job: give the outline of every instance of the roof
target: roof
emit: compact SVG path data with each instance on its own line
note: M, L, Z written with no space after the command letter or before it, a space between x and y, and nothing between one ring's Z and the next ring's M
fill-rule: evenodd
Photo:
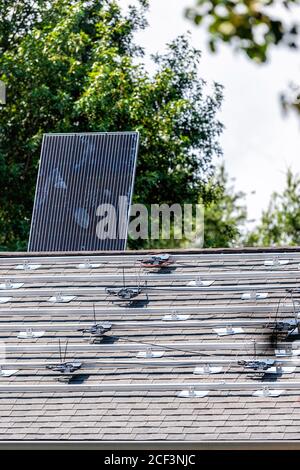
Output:
M293 295L294 306L288 289L298 289L300 274L300 249L262 250L219 250L179 251L171 253L174 263L162 269L141 268L140 259L150 255L145 252L62 254L1 253L0 261L0 338L6 349L6 361L1 370L15 370L14 375L0 377L0 441L101 442L170 443L213 443L233 445L240 443L272 442L294 444L300 439L300 361L298 335L274 334L274 325L280 321L294 320L299 308L297 291ZM69 382L58 372L46 367L59 363L59 338L63 350L68 340L66 361L82 363ZM129 302L108 295L104 288L123 286L123 267L127 286L142 287L141 293ZM97 323L111 323L100 342L92 343L88 334L77 330L93 326L93 305L95 305ZM249 370L238 362L254 360L276 360L275 373ZM39 338L19 339L18 334L29 329L45 333ZM260 298L242 299L243 293L268 293ZM71 297L70 302L50 302L58 294ZM199 392L200 396L178 396L185 390ZM275 349L286 349L287 356L275 356ZM218 336L217 328L227 329L228 336ZM199 278L206 283L193 286L189 283ZM158 357L147 357L155 352ZM272 267L267 261L276 261Z

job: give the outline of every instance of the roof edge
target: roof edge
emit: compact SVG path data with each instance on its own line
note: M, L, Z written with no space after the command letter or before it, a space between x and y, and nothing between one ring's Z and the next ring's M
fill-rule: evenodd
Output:
M258 440L244 441L175 441L85 441L71 440L65 441L61 440L57 441L37 440L32 441L26 440L20 441L0 441L0 450L85 450L116 450L120 451L125 450L214 450L300 450L300 441L267 440L263 441Z

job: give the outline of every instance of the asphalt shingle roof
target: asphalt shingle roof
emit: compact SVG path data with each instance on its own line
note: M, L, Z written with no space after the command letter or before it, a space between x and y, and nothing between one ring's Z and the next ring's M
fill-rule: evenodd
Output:
M0 342L6 349L6 362L1 369L16 369L16 373L8 377L0 376L0 440L194 441L298 441L300 436L300 355L299 335L273 334L274 322L296 318L289 288L298 288L300 276L300 250L285 250L277 253L273 250L173 252L174 264L162 270L141 268L139 260L148 255L144 253L128 253L71 255L1 254L0 259ZM67 361L81 362L82 366L69 382L60 380L60 374L45 367L59 361L58 339L64 348L68 339ZM290 373L269 373L246 370L238 361L254 359L254 343L257 359L275 359L282 362L282 367L291 367ZM98 322L111 322L112 328L99 343L91 343L88 335L77 330L93 324L93 303L96 308ZM130 302L108 296L105 287L122 287L124 267L126 285L143 287L141 294ZM208 393L203 397L178 397L178 392L188 388L191 383L196 391L205 389ZM18 333L29 328L46 333L36 339L19 339ZM220 373L194 375L195 367L207 366L223 368ZM280 390L282 395L257 397L252 394L263 389L267 382L270 390ZM243 328L239 334L218 336L214 328ZM68 303L53 303L48 300L59 293L75 297ZM138 353L149 348L153 351L164 351L163 357L137 357ZM280 358L275 356L275 349L290 345L293 355ZM268 293L267 298L242 300L242 294L251 292ZM203 287L192 287L187 284L198 277L214 283ZM164 321L164 316L175 311L179 315L188 315L185 320ZM284 265L266 266L265 261L277 258L289 261ZM37 269L15 269L27 259ZM296 313L300 312L300 292L293 294ZM11 289L11 284L22 284L20 288Z

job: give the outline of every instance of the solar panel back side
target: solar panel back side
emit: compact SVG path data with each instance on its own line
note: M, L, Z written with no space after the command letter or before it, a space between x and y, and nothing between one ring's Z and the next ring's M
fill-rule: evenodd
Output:
M139 136L137 132L126 132L124 133L95 133L49 134L44 135L43 139L40 164L31 227L28 251L36 252L57 251L55 252L83 251L124 250L126 246L129 212L133 189L137 156ZM111 213L100 211L98 207L105 204L109 204L115 211L116 227L107 238L100 236L96 226L108 219L112 229ZM119 206L120 200L124 206Z

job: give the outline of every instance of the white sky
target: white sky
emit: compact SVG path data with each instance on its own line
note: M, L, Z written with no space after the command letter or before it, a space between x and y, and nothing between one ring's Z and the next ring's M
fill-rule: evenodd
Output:
M200 64L201 77L209 81L214 80L225 86L225 97L222 111L219 117L226 127L221 140L226 168L230 176L235 178L236 189L246 192L249 218L256 219L260 216L262 210L268 206L269 198L273 191L279 191L284 188L286 171L289 166L295 172L300 172L299 146L300 142L300 119L292 114L288 117L283 117L279 101L279 93L286 89L289 82L300 83L300 54L284 49L274 49L270 62L266 65L259 66L252 63L241 54L234 54L229 47L222 46L218 54L211 54L206 46L206 36L200 28L194 27L192 23L184 18L184 8L192 5L196 0L150 0L150 11L148 15L149 27L136 35L136 42L145 48L147 55L156 52L163 52L166 44L180 34L191 31L193 45L202 50L202 60ZM119 0L122 7L134 3L134 0ZM144 61L151 72L151 63L148 58Z

